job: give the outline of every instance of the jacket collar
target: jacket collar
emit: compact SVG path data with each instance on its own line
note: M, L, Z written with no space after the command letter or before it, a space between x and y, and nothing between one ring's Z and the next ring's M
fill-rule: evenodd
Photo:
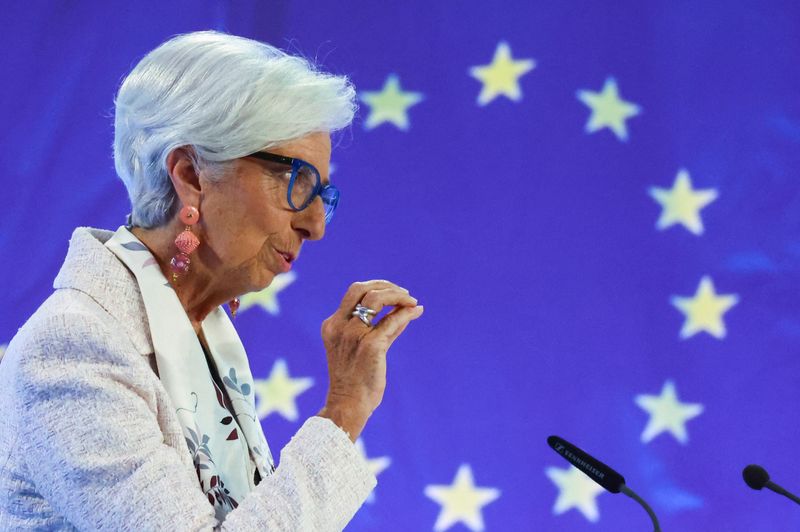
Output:
M136 279L128 269L104 244L114 233L110 231L85 227L79 227L72 233L66 258L53 284L53 289L73 289L85 293L116 319L132 341L136 349L144 356L154 353L146 311Z

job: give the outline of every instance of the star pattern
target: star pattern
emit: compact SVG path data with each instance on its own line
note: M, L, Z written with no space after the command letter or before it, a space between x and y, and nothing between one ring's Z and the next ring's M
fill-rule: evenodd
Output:
M573 508L581 512L588 521L595 522L600 518L596 498L605 491L602 487L572 465L566 469L551 467L547 468L545 472L548 477L560 491L553 507L553 513L557 515L562 514Z
M477 98L478 105L485 106L499 96L504 96L513 101L518 101L522 99L522 94L519 84L519 78L535 68L536 62L532 59L523 59L513 60L511 53L511 49L508 43L502 41L497 45L491 64L471 67L469 71L471 76L482 82L483 86Z
M681 169L678 173L671 189L666 189L655 187L649 189L650 196L661 205L662 211L656 225L660 231L679 223L695 235L700 235L705 231L700 215L700 210L712 202L719 196L715 189L707 189L701 190L693 189L691 179L687 170Z
M324 266L312 287L329 314L336 307L335 292L361 276L406 276L426 300L447 302L394 348L425 362L425 372L453 383L477 373L488 394L542 368L538 350L564 363L548 365L552 375L536 389L508 390L508 397L545 401L558 393L565 417L579 417L589 402L616 418L634 417L635 430L623 433L621 466L667 521L698 507L720 508L723 492L696 484L688 492L669 476L697 464L701 436L724 436L725 428L703 412L730 411L731 429L755 399L716 393L704 382L729 383L749 358L758 359L764 382L779 390L800 329L790 294L800 250L792 175L792 150L800 133L787 83L770 87L768 109L753 102L753 90L730 91L727 74L771 72L786 79L799 75L783 61L779 26L762 25L769 38L754 48L775 53L725 55L742 47L719 46L713 61L685 65L675 51L738 38L716 32L726 24L698 24L698 16L670 18L677 30L652 40L652 17L625 17L623 29L617 10L594 11L551 38L552 16L536 18L536 9L517 9L507 17L482 17L480 31L459 25L459 17L445 9L416 14L434 25L417 24L412 40L401 29L422 5L407 5L411 13L369 10L355 48L351 36L329 35L346 57L337 69L354 75L364 129L343 131L345 152L333 149L352 185L341 192L352 224L328 226ZM527 449L525 441L507 440L508 454L470 468L487 449L483 438L473 437L488 421L512 422L503 408L473 408L458 386L437 386L424 379L406 379L407 393L391 395L400 415L370 427L370 457L361 438L353 446L382 485L367 496L373 507L356 516L355 528L469 530L525 528L509 504L521 473L539 483L546 499L534 527L552 531L611 518L612 497L597 499L604 490L575 468L559 469L549 450ZM303 415L326 376L325 365L299 365L279 345L310 346L318 335L322 309L297 307L298 273L278 274L267 289L241 296L240 313L261 307L236 323L245 346L267 338L266 356L250 358L258 377L251 385L259 418L274 422L279 415L291 423L265 423L270 440L278 442ZM18 275L41 273L63 238L37 238L36 227L19 226L6 241L41 251L33 269L8 254L10 286L5 331L15 331L25 310L49 285L33 293ZM417 437L425 428L413 414L438 400L446 400L452 423L441 424L430 438ZM565 384L587 356L573 349L587 340L607 361L577 388ZM435 477L418 467L437 443L448 442L449 465ZM630 383L622 404L602 386L620 367ZM498 347L497 334L472 334L475 327L497 328L506 323L511 339ZM756 398L760 412L774 412L782 394ZM658 472L653 464L664 444L675 450ZM397 436L413 438L419 445L382 445ZM400 212L371 207L370 200L401 205ZM630 329L603 327L604 312ZM294 9L286 24L303 26L303 13ZM743 437L729 445L728 453L751 444ZM326 13L305 25L311 31L332 14ZM602 303L616 300L637 302L604 309ZM451 331L446 348L434 337ZM11 220L25 220L26 211L13 211ZM145 264L159 268L161 264L148 254ZM690 275L674 284L676 270ZM559 20L572 16L568 9L556 13ZM433 502L413 503L422 493ZM215 16L236 17L235 9ZM703 356L687 357L697 347ZM443 16L454 23L435 24Z
M291 378L285 360L279 358L274 364L268 379L254 379L254 390L256 401L256 411L260 420L273 413L277 413L290 421L296 421L299 416L296 401L297 396L310 388L313 384L313 379L309 377L297 378Z
M621 99L615 79L608 77L605 82L602 91L598 93L586 90L578 90L577 95L578 99L590 108L592 112L585 128L587 133L593 133L603 128L610 128L620 141L627 141L628 135L626 120L641 113L641 108L637 105Z
M715 292L715 288L712 279L708 276L704 276L701 280L696 293L693 297L685 297L675 296L671 297L671 303L685 315L685 320L679 336L683 339L687 339L700 332L706 332L718 339L722 339L728 334L722 316L739 302L739 296L734 294L719 295Z
M390 74L387 78L383 87L380 91L363 91L360 96L361 101L369 105L370 111L365 124L366 129L372 129L384 123L390 123L402 130L409 130L408 109L422 101L423 97L422 93L405 91L401 89L399 78L396 74Z
M500 495L500 489L477 487L474 481L472 469L469 464L461 464L451 485L427 485L424 494L442 506L434 527L437 532L446 530L459 522L463 524L472 531L484 531L484 523L481 508L497 499Z
M355 443L356 450L364 459L367 463L369 469L376 477L391 465L391 459L388 457L368 458L363 440L363 438L359 438ZM374 503L374 489L368 496L366 502L370 503Z
M661 394L657 396L644 394L636 396L635 401L637 405L650 414L650 418L641 436L642 442L647 443L663 432L669 432L681 443L685 445L688 441L688 434L686 428L687 421L698 416L703 412L704 408L702 404L681 403L678 399L674 383L668 379L663 386Z
M280 308L277 295L296 280L297 276L294 271L289 271L275 276L269 286L258 292L246 294L240 298L240 306L237 312L241 313L250 308L258 305L271 315L276 316L280 315Z

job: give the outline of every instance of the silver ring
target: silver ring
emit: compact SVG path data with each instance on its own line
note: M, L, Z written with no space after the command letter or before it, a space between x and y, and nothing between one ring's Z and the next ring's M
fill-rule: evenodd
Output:
M355 308L351 315L359 318L366 326L370 327L372 326L371 317L378 313L374 310L358 303Z

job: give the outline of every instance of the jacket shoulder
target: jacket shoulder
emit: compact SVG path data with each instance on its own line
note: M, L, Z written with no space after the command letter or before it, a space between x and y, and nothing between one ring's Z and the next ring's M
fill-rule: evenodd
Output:
M148 363L135 347L117 320L93 299L82 291L67 288L56 290L37 310L19 330L9 344L4 357L4 363L14 361L22 364L40 362L57 363L79 358L84 362L101 362L149 367Z

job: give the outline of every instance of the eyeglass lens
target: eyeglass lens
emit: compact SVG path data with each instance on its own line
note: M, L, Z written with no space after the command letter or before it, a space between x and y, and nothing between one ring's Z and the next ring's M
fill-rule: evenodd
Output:
M291 192L291 200L294 208L301 209L305 207L314 193L317 182L317 176L310 167L302 165L298 168Z

